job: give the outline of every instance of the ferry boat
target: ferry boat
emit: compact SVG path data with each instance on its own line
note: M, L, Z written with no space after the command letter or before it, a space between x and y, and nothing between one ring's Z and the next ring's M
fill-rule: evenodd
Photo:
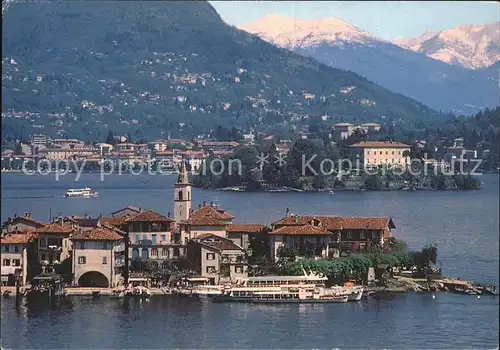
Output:
M304 274L301 276L267 276L251 277L237 280L236 284L232 286L225 286L220 295L212 296L212 300L217 301L250 302L255 293L288 293L291 288L326 288L327 277L321 274L316 274L312 272L308 273L303 269Z
M329 288L326 287L327 277L319 273L307 272L303 269L303 276L271 276L251 277L244 279L238 280L236 284L232 286L225 286L220 295L213 295L211 300L218 301L249 302L255 302L256 298L259 300L268 300L270 295L275 296L271 300L275 300L277 295L279 300L287 300L292 299L294 303L301 299L298 297L300 290L307 294L304 295L313 297L318 302L337 302L345 300L348 301L358 301L362 299L363 292L363 288L355 286L349 283L343 286L337 286ZM267 297L260 297L267 294ZM305 297L302 299L309 299Z
M211 297L218 296L222 295L224 288L223 286L217 285L201 285L193 288L191 291L192 294L202 299L210 298Z
M78 189L68 189L65 193L65 197L82 197L87 198L96 197L98 196L98 192L92 191L91 188L85 187L86 188Z
M349 300L347 295L342 295L326 294L317 288L310 289L306 288L301 288L293 289L293 288L285 292L255 292L250 301L250 302L255 303L345 303Z

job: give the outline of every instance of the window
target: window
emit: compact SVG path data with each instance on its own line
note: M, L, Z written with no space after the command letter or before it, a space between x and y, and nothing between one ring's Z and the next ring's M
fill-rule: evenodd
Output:
M396 152L392 151L392 155L396 154L394 153Z
M243 271L242 267L240 266L236 266L235 268L235 272L238 273L242 273Z
M157 244L157 234L152 234L152 244L155 245Z
M85 242L81 241L82 242L78 242L78 249L84 250L85 248Z
M388 155L388 151L386 151L385 154Z
M82 256L78 257L78 264L86 264L86 258L85 256Z
M142 240L146 241L147 239L148 241L148 237L146 233L143 233L142 238Z
M147 259L149 258L149 254L148 249L144 247L145 248L142 248L141 254L141 258L143 259Z
M139 236L139 234L135 234L135 243L138 243L140 239Z
M178 200L181 201L183 200L183 192L181 191L179 191L178 196Z
M362 231L360 233L360 239L365 239L365 233L366 232Z
M13 262L13 266L19 267L20 265L21 267L21 260L19 259L13 259L12 262Z
M4 248L4 252L9 252L9 245L5 245Z
M216 271L215 267L213 266L207 266L206 268L206 272L209 273L215 273Z
M209 260L215 260L215 253L207 253L206 255L206 259Z
M108 242L103 242L102 245L103 249L106 250L108 249Z
M3 262L3 266L10 266L10 259L4 259Z
M39 241L39 247L42 248L46 248L46 239L44 238L40 238Z
M19 253L19 246L14 246L14 251L15 253Z
M372 231L372 239L376 239L377 237L377 232L376 231Z
M179 257L180 254L179 249L180 248L174 248L173 252L173 256L175 257Z
M166 242L166 235L162 234L161 237L161 241Z
M162 256L164 257L168 257L169 253L168 255L168 249L166 248L162 248Z
M160 225L157 223L152 223L151 228L151 232L156 232L160 231Z
M158 250L155 248L154 247L151 251L151 256L156 257L158 256Z
M347 239L352 239L352 233L349 229L346 233L347 237Z
M380 155L384 154L382 153L384 152L380 151Z
M368 156L370 153L370 151L367 151Z
M107 265L107 256L103 256L102 259L102 265Z

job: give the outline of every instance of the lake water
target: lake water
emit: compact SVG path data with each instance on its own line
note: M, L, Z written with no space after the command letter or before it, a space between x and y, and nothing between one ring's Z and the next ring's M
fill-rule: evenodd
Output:
M428 294L410 294L352 304L282 306L230 304L219 304L178 299L174 297L157 297L148 302L123 302L110 300L75 299L72 309L29 311L22 305L16 310L13 300L1 299L1 344L8 348L336 348L465 348L494 348L498 346L498 298L482 296L480 300L474 297L439 293L435 300ZM499 175L484 175L485 188L479 191L427 192L339 192L334 195L317 193L234 193L193 189L193 207L204 201L213 201L230 211L236 217L234 222L267 224L284 216L286 207L296 214L366 216L392 216L396 226L393 234L407 242L410 248L418 249L427 244L437 244L439 262L445 274L483 282L499 281ZM162 213L173 212L173 185L176 176L155 176L139 175L108 176L101 182L99 174L85 174L75 184L73 176L67 175L56 181L53 176L27 176L16 174L2 174L2 221L11 215L29 212L38 219L48 220L51 215L106 215L127 205L143 206ZM88 186L100 192L100 197L91 199L67 199L62 197L67 188Z

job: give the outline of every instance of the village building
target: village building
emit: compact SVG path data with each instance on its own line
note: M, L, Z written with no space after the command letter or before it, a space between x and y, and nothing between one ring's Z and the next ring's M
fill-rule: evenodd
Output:
M234 283L237 279L246 278L248 275L248 265L245 250L231 240L217 235L209 234L203 234L188 242L188 258L190 265L197 275L207 278L210 284L221 284Z
M3 223L2 228L2 233L14 232L23 231L33 231L49 224L39 220L34 219L31 215L32 214L28 212L23 215L25 216L20 216L14 215L14 217L9 217L7 221Z
M351 135L354 131L355 126L351 123L343 122L344 123L339 123L335 124L333 128L333 132L334 138L339 140L346 139Z
M173 230L173 220L169 217L164 216L151 210L147 210L142 213L128 219L124 223L129 239L129 247L128 255L130 260L138 259L145 260L151 259L164 268L168 268L173 260L177 260L185 254L184 248L180 238L180 234Z
M221 237L226 237L226 229L227 225L231 224L234 217L231 213L219 207L212 203L210 204L203 203L197 210L192 211L188 219L180 222L180 227L183 237L186 242L189 240L194 239L198 236L204 234L212 234Z
M265 231L266 227L265 225L255 224L230 224L226 226L226 237L232 241L237 245L243 248L244 251L248 253L250 248L250 242L252 238L258 235L265 235L266 233Z
M382 166L397 167L405 167L410 164L410 159L409 154L410 150L410 146L399 142L389 141L363 141L349 146L349 153L351 160L355 165L358 158L360 166L366 168Z
M72 236L71 240L73 244L72 269L74 283L81 287L100 287L102 288L115 287L123 283L122 274L122 270L124 266L125 252L124 238L125 232L116 229L111 227L99 227L91 230L78 233Z
M278 262L280 249L293 249L299 257L330 258L338 257L343 254L361 251L369 251L373 245L382 245L391 235L391 230L396 228L390 217L351 217L329 216L301 216L291 215L271 224L271 229L269 233L271 250L271 259Z
M5 234L0 237L1 259L1 273L2 285L14 285L16 270L18 270L20 281L22 286L26 285L28 278L28 270L29 266L28 257L29 253L33 250L34 235L29 232L10 232L12 233Z
M58 223L52 223L36 230L35 233L37 237L37 245L38 261L41 263L60 263L64 260L71 257L72 246L70 239L71 235L76 232L71 224L62 225Z

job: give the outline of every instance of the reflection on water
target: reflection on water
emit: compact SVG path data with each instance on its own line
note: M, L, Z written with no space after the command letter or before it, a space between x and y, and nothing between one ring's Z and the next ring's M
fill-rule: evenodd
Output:
M498 343L498 298L483 296L480 300L474 297L439 293L434 300L429 293L416 294L401 294L389 300L371 299L355 303L266 305L262 304L228 303L214 303L209 301L167 296L152 297L149 302L134 299L124 300L73 298L73 307L32 309L21 303L16 309L15 300L2 299L1 317L2 341L4 346L10 348L288 348L375 347L408 347L410 343L415 348L463 347L492 348Z

